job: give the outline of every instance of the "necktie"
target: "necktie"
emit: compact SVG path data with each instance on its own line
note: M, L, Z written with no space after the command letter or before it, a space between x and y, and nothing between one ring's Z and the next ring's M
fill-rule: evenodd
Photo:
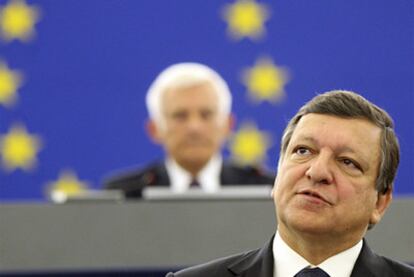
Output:
M330 277L326 272L321 269L317 267L315 268L305 268L300 271L300 272L295 275L295 277Z
M200 186L199 181L198 183L197 179L193 179L190 184L190 188L199 188Z

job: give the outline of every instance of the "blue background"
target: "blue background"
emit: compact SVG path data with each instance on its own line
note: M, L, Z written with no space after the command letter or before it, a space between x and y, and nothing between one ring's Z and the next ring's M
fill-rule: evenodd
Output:
M234 97L233 111L237 119L236 130L243 122L254 121L259 129L271 133L273 143L267 154L266 166L275 171L278 155L279 140L285 124L301 105L317 93L333 89L344 89L357 91L389 112L396 121L396 130L400 138L402 158L395 188L396 195L414 195L414 132L413 128L414 82L414 4L413 0L345 1L320 0L274 1L259 1L270 9L271 17L265 24L266 34L258 42L247 38L238 41L230 38L226 32L227 24L221 16L224 5L234 1L221 1L183 0L179 1L129 0L118 1L110 0L69 1L44 0L27 2L41 9L41 20L35 25L36 33L35 39L28 43L17 41L6 43L0 40L0 56L10 68L23 71L25 82L18 92L19 100L13 108L0 107L0 135L5 135L14 122L22 122L30 133L41 135L44 148L38 153L38 166L30 172L18 170L8 173L0 168L0 201L20 201L45 200L45 183L57 180L60 171L67 168L74 170L80 179L88 182L92 188L100 188L102 179L108 172L133 165L141 165L163 156L162 149L149 140L143 128L147 115L144 101L146 90L156 75L167 66L176 62L193 61L204 63L214 68L228 81ZM253 103L249 98L240 76L242 70L253 65L262 55L272 58L276 65L289 68L291 79L285 87L286 97L282 103ZM0 0L0 5L4 6L8 2Z

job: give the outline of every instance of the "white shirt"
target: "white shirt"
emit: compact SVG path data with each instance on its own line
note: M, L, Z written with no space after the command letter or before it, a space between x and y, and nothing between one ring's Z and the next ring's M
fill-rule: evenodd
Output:
M273 244L274 270L274 277L292 277L306 267L319 267L332 277L350 277L353 268L362 248L362 240L352 247L329 258L318 265L313 265L308 262L286 244L277 232L274 239Z
M211 193L218 191L220 187L220 176L222 165L222 157L219 155L214 155L199 173L196 177L201 189L206 192ZM168 158L165 163L168 176L170 180L170 186L173 193L182 193L190 189L190 184L193 179L192 175L179 165L176 161L171 158Z

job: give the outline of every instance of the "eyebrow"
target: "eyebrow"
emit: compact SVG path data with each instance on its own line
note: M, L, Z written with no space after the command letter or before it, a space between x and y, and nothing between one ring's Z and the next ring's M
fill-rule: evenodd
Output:
M337 149L336 148L335 153L350 153L356 155L357 161L365 171L369 170L370 168L370 164L365 158L360 155L359 156L359 152L348 146L340 146L339 149ZM302 136L298 136L296 140L297 141L307 141L311 143L312 144L319 145L319 142L314 138L310 136L306 135Z

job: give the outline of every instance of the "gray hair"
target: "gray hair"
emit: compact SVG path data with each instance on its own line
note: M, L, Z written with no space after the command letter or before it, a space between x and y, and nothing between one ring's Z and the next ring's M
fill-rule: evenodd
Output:
M150 118L158 124L163 123L162 108L162 98L164 93L171 88L181 88L190 87L201 83L208 82L214 87L218 97L218 111L220 115L226 115L230 114L232 100L230 91L228 86L224 79L215 71L209 67L205 65L197 63L178 63L168 67L160 73L149 87L146 97L146 103Z
M382 129L380 142L381 150L381 160L379 166L379 173L376 180L376 190L384 194L392 188L399 163L400 157L400 152L398 140L394 130L394 124L392 119L387 112L356 93L350 91L334 90L318 95L301 107L297 113L289 122L283 134L281 142L281 159L285 154L294 131L301 118L305 115L310 113L331 115L346 118L359 118L366 119Z

